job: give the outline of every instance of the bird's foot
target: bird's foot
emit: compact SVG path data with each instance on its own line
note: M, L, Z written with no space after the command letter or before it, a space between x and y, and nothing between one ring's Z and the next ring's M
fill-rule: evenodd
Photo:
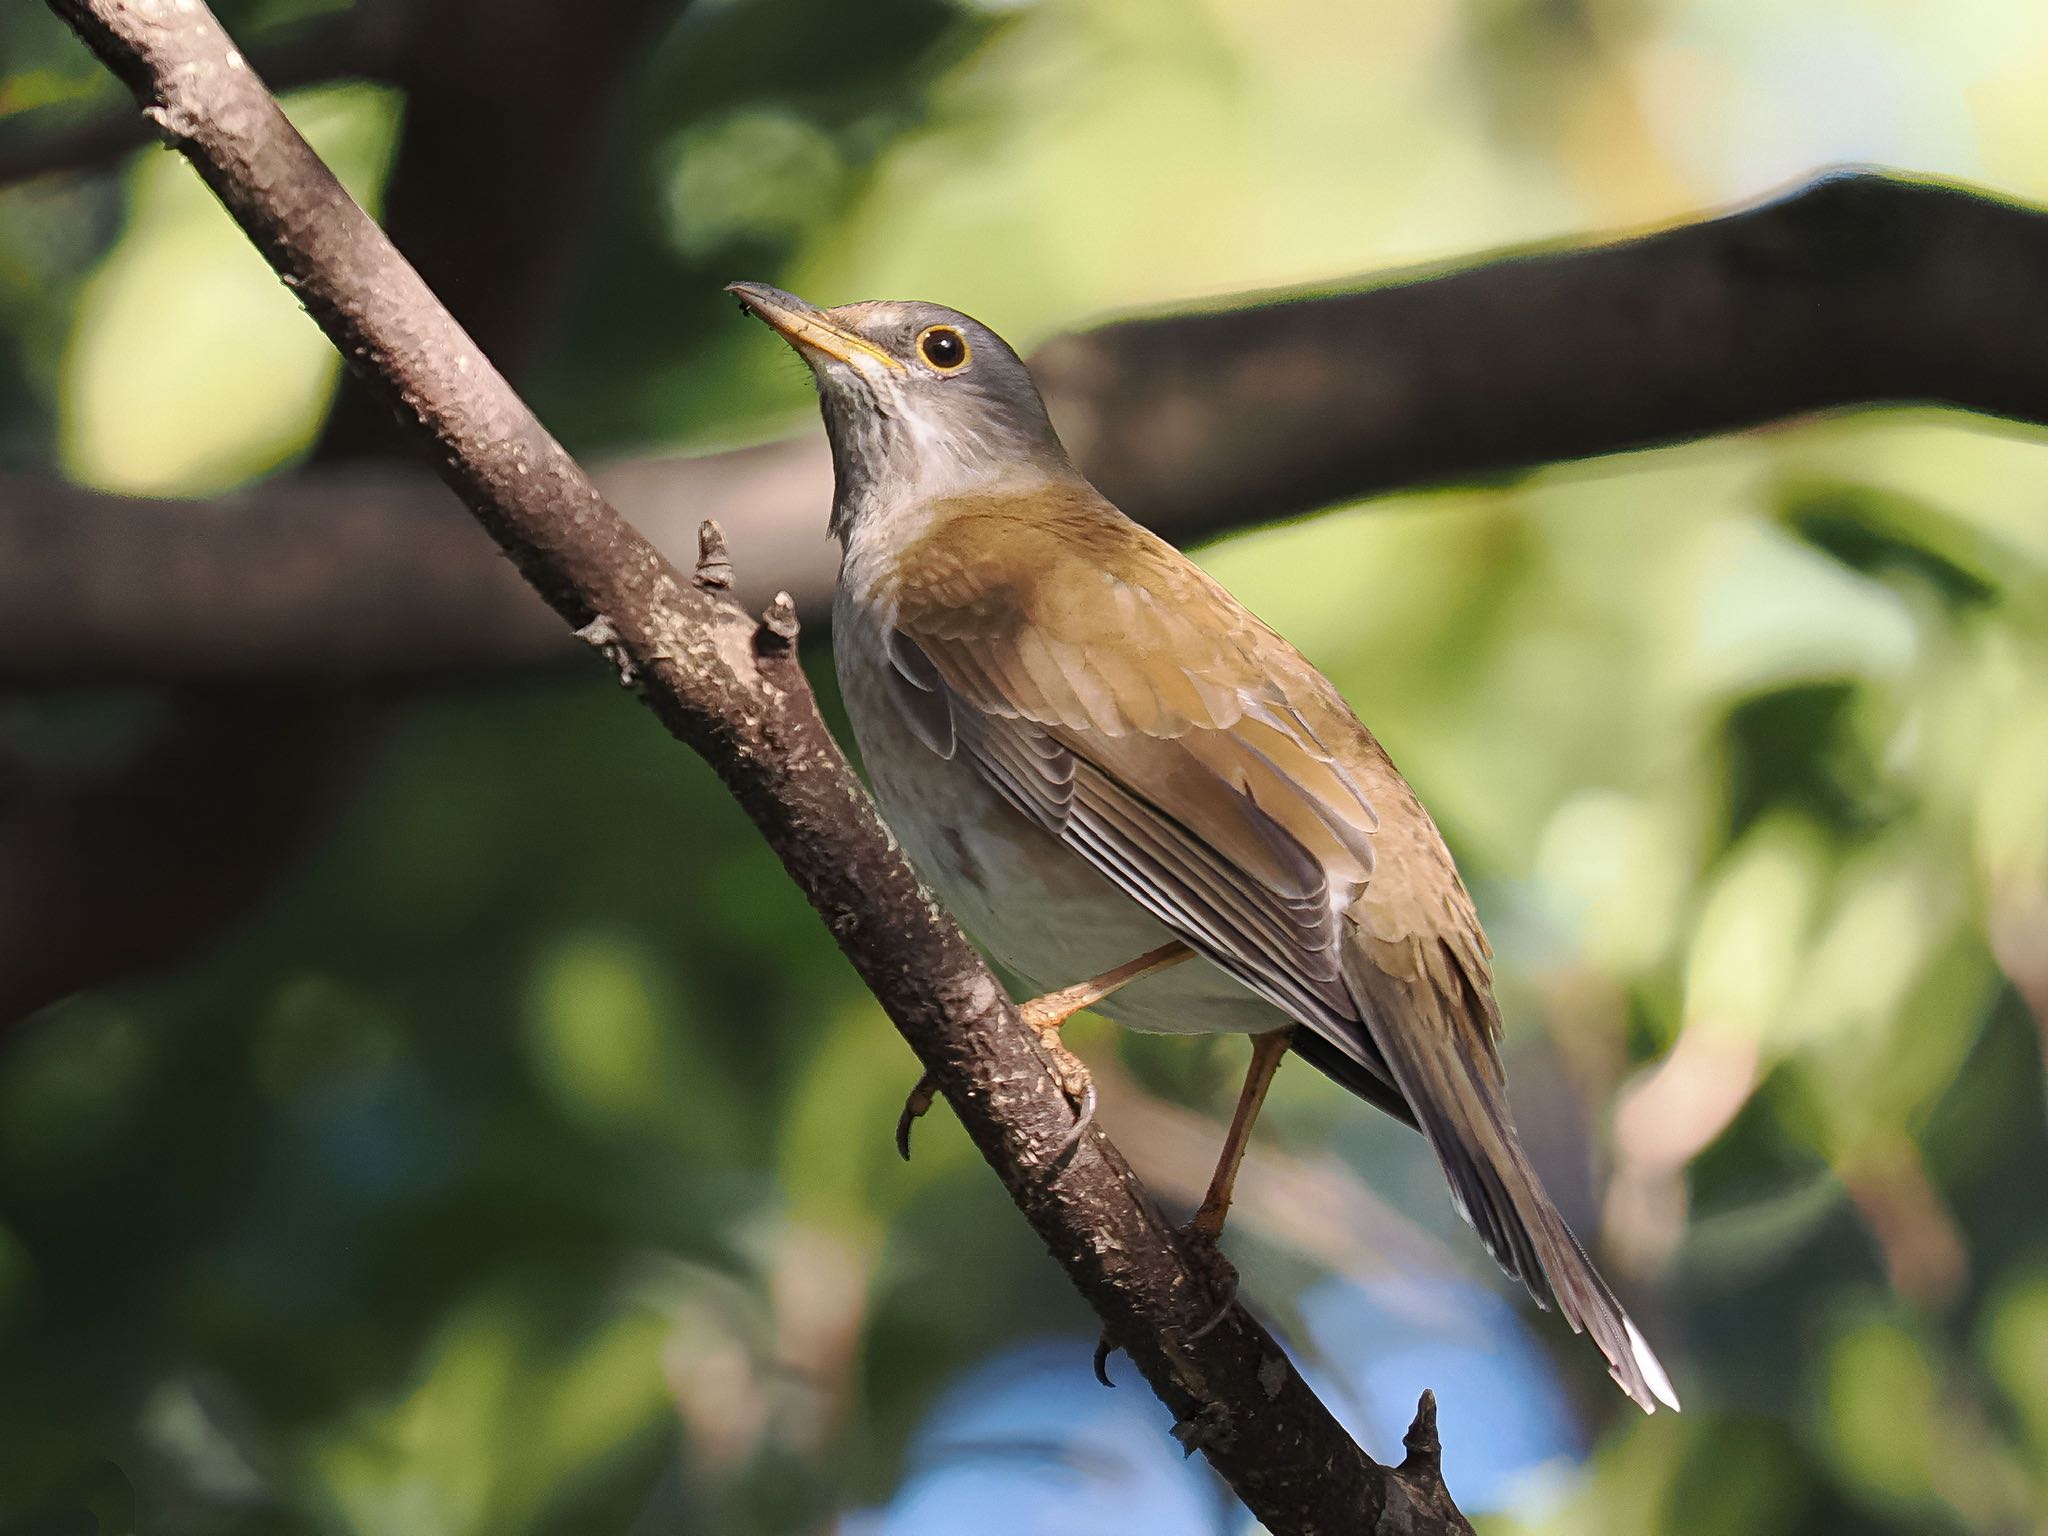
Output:
M1068 1098L1077 1105L1092 1097L1092 1082L1085 1064L1064 1042L1060 1033L1060 1022L1044 1023L1033 1017L1033 1004L1026 1004L1019 1011L1036 1032L1041 1046L1051 1058L1054 1072Z
M1076 1119L1052 1153L1051 1162L1063 1158L1081 1139L1093 1121L1097 1103L1097 1093L1085 1064L1063 1043L1056 1025L1036 1025L1041 1045L1052 1058L1053 1070L1062 1090L1076 1109ZM895 1129L896 1146L903 1160L909 1160L913 1124L929 1110L937 1098L937 1086L930 1072L921 1076L907 1097Z
M1093 1121L1097 1103L1097 1095L1091 1076L1083 1062L1064 1042L1059 1032L1059 1025L1064 1019L1048 1024L1039 1022L1032 1014L1033 1004L1026 1004L1020 1011L1037 1032L1041 1046L1051 1058L1054 1074L1076 1113L1075 1121L1053 1152L1052 1160L1056 1162L1076 1146Z
M1220 1233L1210 1222L1199 1218L1178 1230L1183 1252L1218 1304L1206 1320L1181 1336L1183 1343L1194 1343L1216 1330L1237 1304L1241 1280L1237 1271L1219 1247ZM1106 1328L1099 1336L1092 1360L1095 1377L1104 1387L1115 1387L1108 1373L1109 1360L1120 1347Z
M1204 1219L1198 1212L1197 1218L1179 1231L1182 1249L1196 1273L1207 1285L1209 1295L1217 1301L1216 1308L1203 1323L1184 1335L1185 1342L1195 1342L1219 1327L1237 1304L1241 1281L1237 1269L1220 1249L1220 1226Z

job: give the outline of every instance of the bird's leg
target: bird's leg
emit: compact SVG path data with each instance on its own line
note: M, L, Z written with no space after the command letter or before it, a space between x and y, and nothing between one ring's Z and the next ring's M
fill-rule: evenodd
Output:
M1085 1066L1064 1043L1058 1031L1074 1014L1094 1005L1129 984L1187 959L1194 952L1180 940L1174 940L1087 981L1037 997L1019 1006L1019 1014L1038 1034L1042 1045L1052 1058L1063 1089L1079 1108L1075 1125L1054 1155L1061 1155L1076 1142L1092 1120L1096 1094ZM908 1096L895 1133L899 1153L908 1160L912 1123L929 1109L936 1097L936 1086L928 1073L921 1077Z
M1204 1199L1182 1235L1191 1240L1194 1256L1206 1265L1221 1302L1216 1311L1187 1337L1190 1342L1209 1334L1228 1316L1236 1301L1238 1278L1234 1268L1220 1251L1220 1240L1237 1176L1249 1143L1251 1132L1280 1062L1293 1038L1294 1025L1253 1036L1251 1060L1221 1154Z
M1044 1034L1057 1031L1073 1014L1093 1006L1129 984L1187 959L1194 953L1185 943L1176 939L1087 981L1033 999L1021 1005L1019 1010L1025 1021Z
M1190 1225L1191 1234L1212 1247L1219 1241L1232 1198L1235 1181L1249 1143L1251 1132L1280 1062L1293 1038L1294 1025L1252 1036L1252 1056L1225 1142L1207 1192Z

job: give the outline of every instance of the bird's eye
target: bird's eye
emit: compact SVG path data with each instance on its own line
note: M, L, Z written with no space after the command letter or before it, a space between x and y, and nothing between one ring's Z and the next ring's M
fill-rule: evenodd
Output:
M921 333L918 339L918 350L927 363L939 372L953 372L966 365L970 354L966 338L957 330L948 326L931 326Z

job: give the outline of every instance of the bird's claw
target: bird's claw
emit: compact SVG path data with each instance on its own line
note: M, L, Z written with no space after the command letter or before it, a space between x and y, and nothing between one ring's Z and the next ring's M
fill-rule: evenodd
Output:
M1229 1316L1237 1304L1237 1283L1233 1274L1232 1282L1224 1299L1211 1316L1199 1326L1183 1335L1184 1342L1189 1343L1197 1342L1216 1330Z
M900 1155L906 1162L911 1158L911 1133L914 1122L929 1110L936 1098L937 1087L932 1075L928 1072L921 1076L907 1097L896 1127L895 1140Z
M1085 1065L1061 1041L1056 1030L1041 1031L1040 1040L1053 1059L1054 1072L1063 1091L1075 1107L1076 1119L1053 1152L1050 1161L1059 1162L1076 1146L1092 1124L1097 1105L1097 1092ZM909 1161L913 1124L929 1110L937 1098L937 1085L929 1071L921 1076L907 1097L895 1128L895 1143L901 1157Z
M1053 1070L1063 1092L1075 1108L1076 1119L1052 1154L1051 1161L1059 1162L1078 1144L1092 1123L1097 1105L1097 1092L1085 1064L1067 1047L1055 1027L1039 1028L1040 1043L1052 1060Z
M1237 1304L1241 1281L1237 1270L1220 1249L1219 1234L1198 1220L1181 1229L1182 1248L1197 1271L1209 1283L1211 1294L1221 1296L1221 1303L1205 1322L1183 1336L1185 1342L1192 1343L1205 1337L1221 1325Z
M1218 1235L1204 1225L1192 1223L1180 1231L1184 1249L1194 1262L1191 1266L1210 1282L1213 1294L1221 1292L1221 1303L1205 1322L1182 1335L1182 1343L1194 1343L1216 1330L1237 1306L1240 1284L1239 1273L1218 1247ZM1104 1387L1115 1387L1108 1373L1109 1360L1119 1347L1106 1328L1098 1338L1093 1357L1093 1373Z
M1063 1159L1076 1147L1091 1125L1096 1111L1097 1095L1092 1080L1084 1080L1076 1107L1076 1119L1052 1154L1052 1161L1057 1162Z
M1098 1338L1093 1357L1093 1371L1096 1379L1104 1386L1113 1389L1115 1384L1108 1374L1108 1365L1111 1357L1119 1347L1106 1328Z

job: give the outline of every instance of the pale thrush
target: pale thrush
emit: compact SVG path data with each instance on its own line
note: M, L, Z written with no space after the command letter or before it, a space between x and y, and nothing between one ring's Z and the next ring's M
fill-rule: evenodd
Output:
M1022 360L986 326L934 303L874 301L822 311L773 287L742 282L730 290L796 348L815 375L837 475L830 527L844 550L833 616L835 658L847 708L882 813L922 877L997 960L1035 987L1064 988L1025 1006L1080 1095L1086 1080L1054 1031L1083 1005L1139 1030L1253 1035L1253 1064L1197 1230L1219 1234L1242 1148L1275 1065L1288 1048L1428 1138L1462 1211L1502 1266L1597 1342L1621 1388L1646 1409L1677 1404L1666 1375L1555 1209L1518 1141L1505 1096L1487 941L1440 833L1379 744L1317 669L1186 557L1114 508L1070 463Z

